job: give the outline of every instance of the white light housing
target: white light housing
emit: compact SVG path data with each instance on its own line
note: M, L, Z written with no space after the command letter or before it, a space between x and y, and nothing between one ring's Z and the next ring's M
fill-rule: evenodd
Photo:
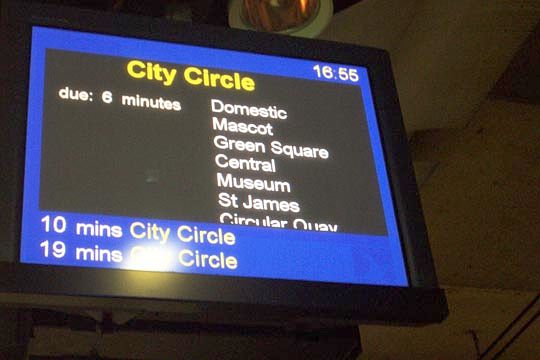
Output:
M234 28L270 32L303 37L313 38L319 35L325 28L331 20L333 13L333 4L332 0L230 0L229 5L229 25Z

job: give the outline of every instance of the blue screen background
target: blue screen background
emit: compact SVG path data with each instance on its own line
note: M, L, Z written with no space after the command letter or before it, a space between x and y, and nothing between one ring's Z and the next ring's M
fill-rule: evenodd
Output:
M407 286L408 282L380 136L372 97L367 68L343 65L357 70L359 77L357 84L361 90L385 219L388 236L377 236L365 234L334 233L190 222L174 220L132 218L116 216L45 211L39 208L40 174L45 62L45 49L53 49L192 65L296 78L344 83L338 80L318 78L312 66L318 65L338 66L329 63L161 42L87 33L41 27L34 27L32 37L24 186L22 227L20 261L24 263L55 265L131 269L248 277L396 286ZM170 227L173 231L181 225L196 226L201 229L231 231L236 235L236 244L231 246L185 243L171 240L163 245L156 244L156 240L133 239L126 230L121 238L98 239L88 236L76 235L73 224L79 222L95 223L114 224L126 229L135 221L154 223L163 227ZM183 249L217 254L221 252L237 257L239 266L236 270L189 267L181 266L174 255ZM93 248L97 246L102 249L119 250L124 254L124 261L118 263L103 261L82 261L76 258L75 247ZM60 215L67 220L66 230L62 233L46 232L41 218L48 215L52 219ZM134 246L142 246L153 251L152 259L143 263L129 260L127 255ZM56 240L65 243L65 252L60 258L52 255L52 245ZM43 241L49 241L49 254L45 257Z

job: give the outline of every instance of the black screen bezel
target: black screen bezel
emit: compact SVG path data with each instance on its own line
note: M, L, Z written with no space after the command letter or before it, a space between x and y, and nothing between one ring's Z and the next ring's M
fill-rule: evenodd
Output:
M1 167L6 196L0 208L6 215L0 229L2 239L15 246L14 262L0 262L0 270L4 275L0 281L0 291L6 293L25 293L105 297L120 297L171 300L210 304L229 304L238 311L245 311L245 305L258 306L287 318L322 317L336 319L400 323L426 323L442 321L447 312L445 295L438 287L407 143L388 54L382 50L322 41L303 39L267 34L177 23L159 19L100 13L93 11L34 4L8 4L2 9L5 43L2 63L7 70L2 77L6 93L3 100L5 130L2 136L2 150L6 155ZM374 286L298 281L148 272L135 277L133 271L50 266L23 264L18 262L22 208L22 197L29 70L31 29L35 25L195 45L361 66L368 69L378 122L409 281L409 287Z

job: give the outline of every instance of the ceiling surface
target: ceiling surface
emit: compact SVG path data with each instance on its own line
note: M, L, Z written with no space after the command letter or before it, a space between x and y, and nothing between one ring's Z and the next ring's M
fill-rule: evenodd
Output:
M432 128L461 127L466 124L510 62L516 52L538 22L540 15L540 3L534 0L524 1L501 0L481 1L474 0L438 1L396 0L365 0L336 15L322 38L384 48L390 52L392 59L406 126L409 132Z
M371 359L413 358L418 359L475 359L539 292L540 288L540 56L540 1L473 1L366 0L337 15L322 38L384 48L391 54L405 124L408 132L433 253L440 283L448 289L450 316L443 324L417 329L361 326L365 357ZM540 359L540 331L537 319L500 357L511 359ZM495 356L494 349L486 358Z

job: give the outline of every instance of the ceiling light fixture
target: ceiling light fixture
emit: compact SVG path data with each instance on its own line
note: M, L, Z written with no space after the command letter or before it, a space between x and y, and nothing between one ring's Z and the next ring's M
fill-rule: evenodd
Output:
M236 28L270 32L305 37L315 37L321 33L331 20L333 13L333 4L332 0L231 0L229 3L229 23L231 27Z

